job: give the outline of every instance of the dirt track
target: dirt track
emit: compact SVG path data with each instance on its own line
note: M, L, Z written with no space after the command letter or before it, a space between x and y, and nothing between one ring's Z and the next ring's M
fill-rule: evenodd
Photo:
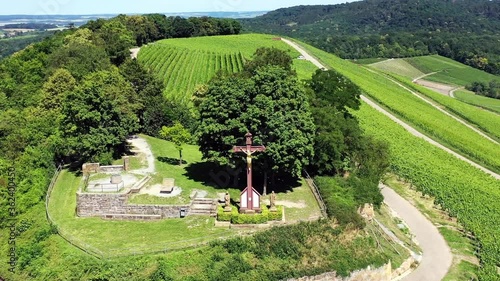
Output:
M141 48L132 48L134 49L130 49L131 57L133 59L137 59L138 54Z
M415 80L414 83L425 87L435 91L444 95L449 96L450 92L457 88L456 87L448 85L430 81L419 79L417 80Z

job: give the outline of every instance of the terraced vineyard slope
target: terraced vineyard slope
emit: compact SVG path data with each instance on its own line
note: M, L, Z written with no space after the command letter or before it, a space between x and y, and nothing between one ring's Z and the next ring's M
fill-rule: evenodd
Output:
M157 74L166 85L165 96L188 103L197 85L206 83L219 72L234 73L241 70L246 60L250 59L258 47L272 47L285 50L295 59L300 54L273 36L257 34L247 34L245 35L204 37L175 39L166 39L143 47L139 53L138 60ZM315 69L313 65L302 60L294 59L294 65L300 79L310 78Z
M500 77L488 73L471 67L438 55L432 55L430 56L425 56L401 59L393 59L371 64L369 66L383 71L407 77L408 78L415 79L426 75L425 80L457 86L465 86L477 81L480 82L488 83L493 80L500 81Z
M477 250L483 264L479 273L480 280L498 280L497 267L500 263L500 214L498 210L500 206L500 181L496 180L477 169L419 138L415 138L403 128L372 108L363 105L360 111L355 113L365 131L376 138L384 140L390 144L391 152L391 169L401 177L413 183L422 192L436 197L435 203L454 216L472 233L476 236L478 243ZM387 78L370 72L349 62L340 59L335 56L304 44L301 45L328 66L344 74L361 86L366 93L372 97L378 97L392 91L397 91L400 96L400 103L406 103L405 94L390 87L382 87L391 83ZM407 119L415 120L415 115ZM406 111L412 111L410 106ZM498 150L494 154L498 157ZM473 142L476 138L469 140Z

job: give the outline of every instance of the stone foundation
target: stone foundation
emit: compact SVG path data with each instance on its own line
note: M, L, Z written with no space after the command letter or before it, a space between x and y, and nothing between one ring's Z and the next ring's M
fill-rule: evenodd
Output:
M79 192L76 194L77 198L77 216L82 217L98 217L124 219L139 219L140 216L160 216L161 219L168 218L180 218L180 212L181 208L185 209L188 213L190 206L188 205L179 206L161 205L133 205L127 203L129 194L105 194L85 193Z

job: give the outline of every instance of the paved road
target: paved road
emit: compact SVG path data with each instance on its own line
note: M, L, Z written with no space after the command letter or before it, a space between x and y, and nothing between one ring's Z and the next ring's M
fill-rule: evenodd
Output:
M411 230L419 244L423 252L422 260L417 269L403 279L406 281L439 281L446 275L452 263L452 255L450 249L442 236L434 225L412 205L393 190L388 187L381 184L384 200L406 223Z
M415 271L406 276L403 280L408 281L440 281L447 273L452 262L452 256L451 251L444 239L435 226L420 213L417 209L391 189L389 187L383 186L382 192L385 198L385 201L389 207L396 211L401 218L405 221L416 238L423 251L423 256L422 261ZM418 134L422 137L436 145L441 145L421 134L411 127L378 106L370 100L363 96L360 97L371 106L376 108L377 110L382 111L392 119L414 134ZM302 54L304 58L310 61L319 68L325 68L321 63L296 44L289 40L283 39L283 41L290 45Z

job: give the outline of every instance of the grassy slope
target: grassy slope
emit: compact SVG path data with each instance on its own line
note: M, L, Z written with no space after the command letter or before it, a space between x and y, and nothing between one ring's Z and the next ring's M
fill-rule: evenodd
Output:
M500 81L500 77L496 76L449 59L438 55L418 57L403 59L424 73L438 72L438 73L428 76L424 79L431 81L460 86L465 86L475 81L483 82L487 83L493 80Z
M470 105L453 98L439 94L420 85L414 84L408 79L394 75L394 77L409 88L423 95L444 106L449 111L471 123L490 135L495 139L500 140L500 117L499 115L488 111L482 110L475 106Z
M456 100L457 99L463 102L489 110L498 113L496 114L500 114L500 100L477 95L469 91L465 90L459 90L454 93Z
M400 59L391 59L371 64L369 66L385 72L389 72L413 79L415 79L424 75L424 73L411 65L406 60Z
M419 71L406 61L407 59L399 59L395 60L388 60L383 62L371 64L370 67L374 68L383 72L387 73L408 87L428 97L447 108L448 110L471 123L477 126L482 130L489 134L496 139L500 139L500 120L499 116L470 105L437 93L422 86L413 84L411 80L421 76L423 73ZM487 98L483 98L481 104L491 106L496 100ZM455 65L462 68L466 67L455 62L450 62L446 65ZM434 56L422 57L420 59L434 61ZM471 100L476 100L469 96L465 96ZM499 103L498 109L500 112L500 101Z
M369 134L390 144L392 162L391 166L394 171L402 177L413 182L422 192L436 196L436 203L442 206L455 216L459 216L459 221L464 224L466 230L474 232L480 245L477 251L487 266L483 267L480 273L486 280L491 280L497 274L494 265L498 261L499 251L498 237L500 237L500 231L497 227L500 223L500 215L497 211L500 207L500 183L487 175L426 142L413 136L402 128L380 113L364 104L359 112L354 113L359 118L362 128ZM353 65L332 55L307 45L303 45L307 50L325 63L353 79L356 77L352 73L358 72L360 77L356 80L364 78L368 73ZM459 265L468 270L469 266ZM367 91L377 91L373 87Z

